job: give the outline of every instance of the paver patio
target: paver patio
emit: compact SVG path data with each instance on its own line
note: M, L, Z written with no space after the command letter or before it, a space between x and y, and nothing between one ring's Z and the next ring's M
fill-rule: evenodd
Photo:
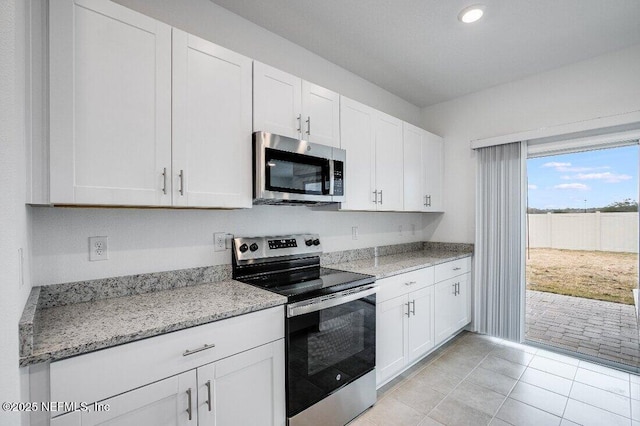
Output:
M528 290L526 294L527 304L525 337L529 340L631 366L635 368L640 367L640 344L634 306L543 292Z

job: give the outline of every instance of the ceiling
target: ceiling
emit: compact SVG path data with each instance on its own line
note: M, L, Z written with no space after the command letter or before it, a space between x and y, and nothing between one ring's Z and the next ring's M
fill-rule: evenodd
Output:
M630 0L405 0L210 0L215 3L307 49L420 107L431 105L484 89L640 43L640 0ZM473 24L462 24L457 19L458 14L465 6L482 2L486 7L483 19Z

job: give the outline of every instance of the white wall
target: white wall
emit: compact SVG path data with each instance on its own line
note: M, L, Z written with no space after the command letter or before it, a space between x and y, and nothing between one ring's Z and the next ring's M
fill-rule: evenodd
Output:
M0 3L0 189L2 193L2 201L0 205L0 295L0 401L21 401L21 381L24 377L18 367L18 322L30 288L29 275L25 274L23 282L21 278L19 249L23 249L25 259L28 260L27 227L28 218L25 206L25 161L24 140L25 134L24 45L25 6L23 0L5 0ZM20 413L8 413L0 410L0 424L5 425L20 424Z
M327 88L416 125L421 123L420 109L414 105L309 51L207 0L114 0L119 3L178 28L206 39L247 56L275 67ZM295 22L283 22L283 25L295 25Z
M219 252L213 251L213 232L227 232L238 236L271 235L312 232L320 234L325 252L379 245L418 241L431 234L438 217L414 213L380 213L315 211L305 207L269 206L257 206L251 209L230 211L212 210L121 209L86 209L33 207L33 285L43 285L106 277L231 263L231 251ZM109 261L88 262L88 236L109 236ZM358 226L359 234L357 241L352 239L352 226ZM416 230L412 234L412 224Z
M556 125L581 121L633 111L640 110L640 44L627 49L595 58L473 94L423 109L423 127L445 138L445 209L447 213L433 235L434 241L473 242L475 229L475 156L469 145L471 140L509 134ZM473 78L473 69L469 69L469 78Z
M301 232L317 232L323 237L324 251L331 251L421 240L430 236L439 222L441 215L399 213L321 212L302 207L263 206L243 211L124 209L70 209L33 207L33 285L42 285L139 273L230 263L230 253L213 252L213 232L227 232L240 236ZM169 0L115 0L122 4L245 55L279 68L415 124L421 122L421 109L310 52L206 0L173 1ZM88 262L88 236L109 235L110 260L101 262ZM359 240L351 240L351 226L359 226Z

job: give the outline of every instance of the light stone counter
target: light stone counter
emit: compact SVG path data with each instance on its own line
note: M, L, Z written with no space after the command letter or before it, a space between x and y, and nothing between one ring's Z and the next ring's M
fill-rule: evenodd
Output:
M472 256L472 249L467 245L459 247L426 248L422 250L362 259L327 265L331 268L366 274L375 275L377 279L380 279L447 262L466 257Z
M208 284L200 284L172 289L51 307L35 309L31 326L32 337L31 348L24 344L20 359L20 366L61 359L215 321L284 304L287 300L283 296L232 280L225 280ZM29 327L25 326L25 331L29 332Z

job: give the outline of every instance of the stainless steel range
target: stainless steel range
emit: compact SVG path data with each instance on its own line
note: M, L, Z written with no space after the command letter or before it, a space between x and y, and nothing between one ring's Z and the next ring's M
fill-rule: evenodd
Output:
M286 296L288 300L286 307L286 388L288 424L293 426L302 425L344 425L376 402L375 376L375 277L371 276L321 267L320 260L322 245L318 235L306 234L273 237L235 238L233 250L233 278Z

